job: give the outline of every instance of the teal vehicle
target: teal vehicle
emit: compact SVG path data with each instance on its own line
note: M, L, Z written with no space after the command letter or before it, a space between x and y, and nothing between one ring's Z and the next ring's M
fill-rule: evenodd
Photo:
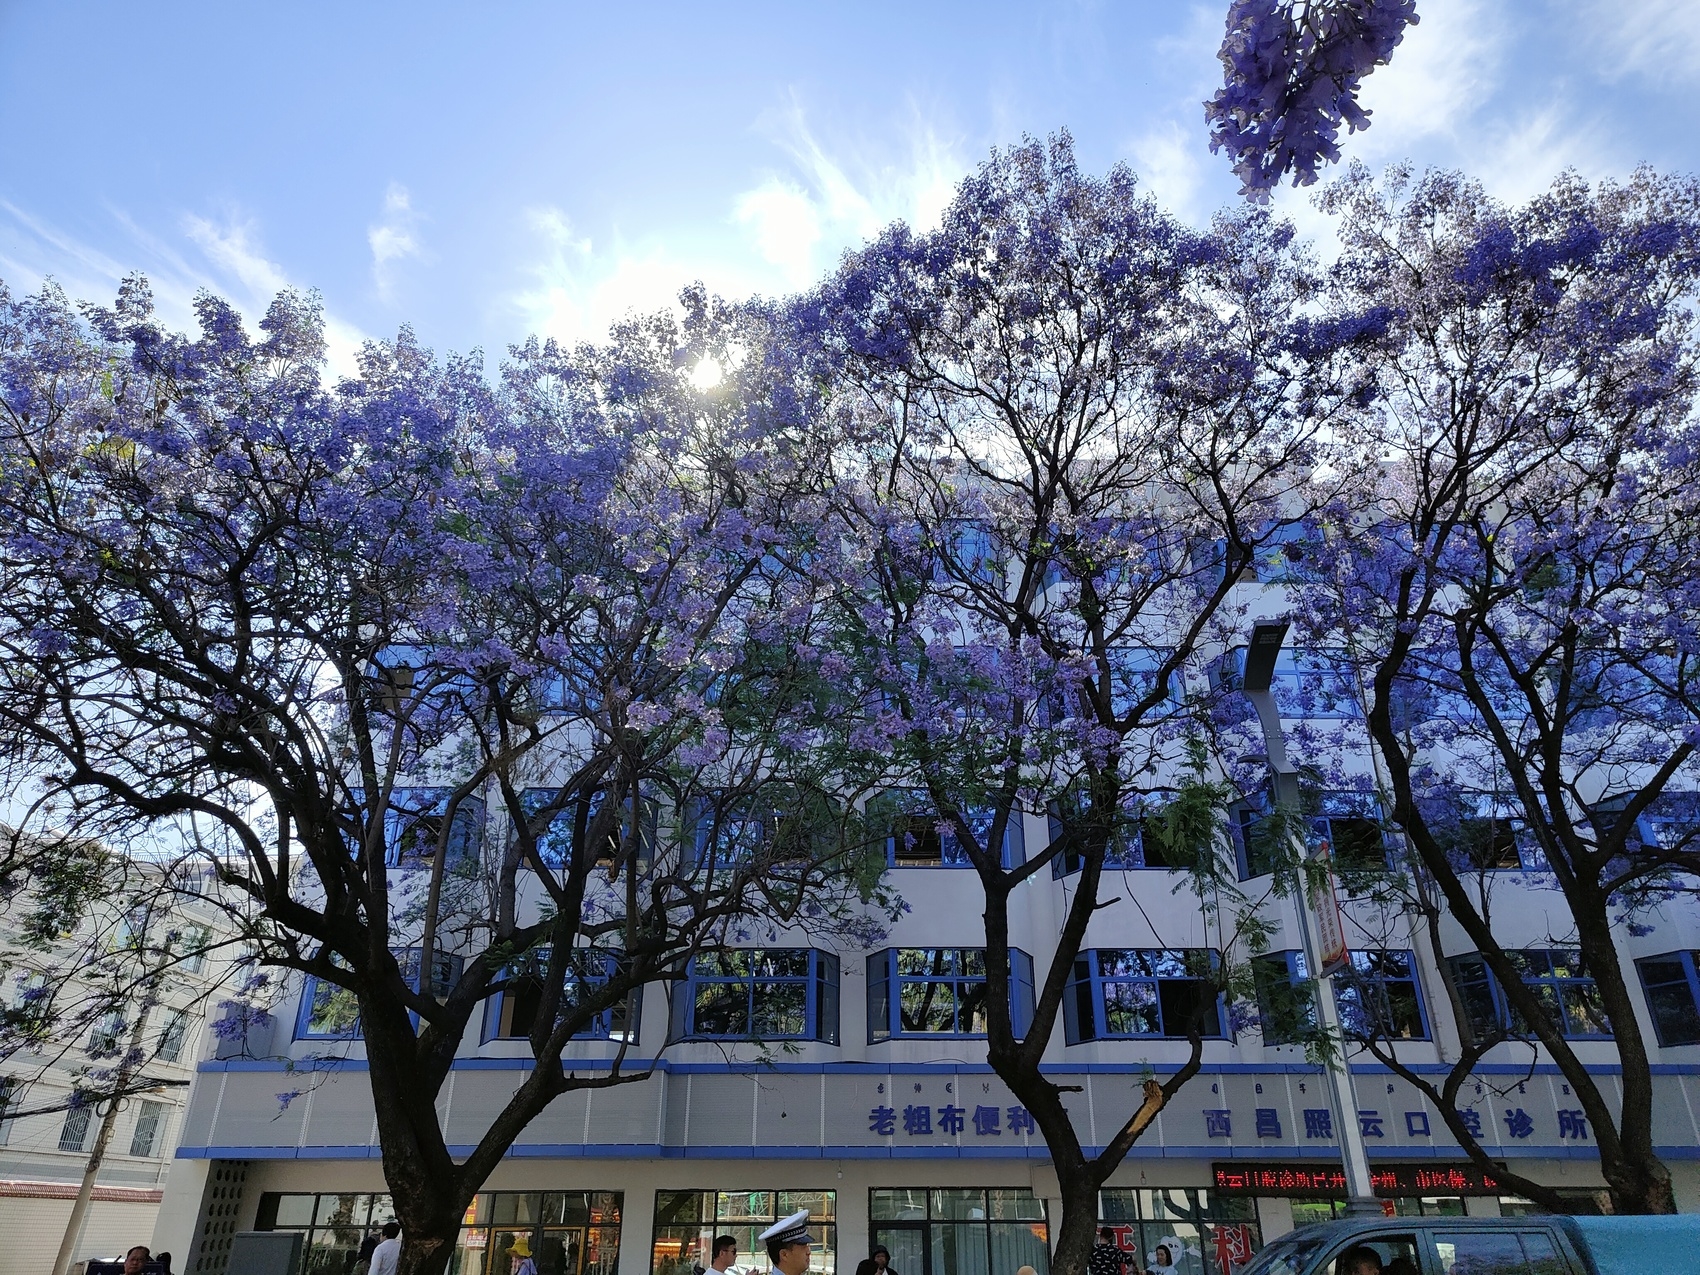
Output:
M1270 1243L1238 1275L1670 1275L1700 1271L1700 1214L1648 1217L1525 1216L1510 1218L1449 1217L1353 1219L1303 1227Z

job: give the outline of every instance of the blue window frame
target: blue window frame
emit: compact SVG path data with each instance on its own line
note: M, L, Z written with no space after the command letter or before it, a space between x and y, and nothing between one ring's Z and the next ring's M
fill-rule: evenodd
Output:
M1575 949L1524 949L1505 953L1566 1039L1604 1039L1613 1036L1593 978L1585 973ZM1478 1041L1501 1035L1523 1037L1530 1034L1528 1027L1510 1005L1497 979L1478 953L1449 958L1448 965L1466 1011L1468 1032Z
M953 831L941 829L941 821L924 790L897 789L884 791L869 802L869 814L884 830L887 866L903 868L922 867L972 868L971 858ZM1004 830L1001 865L1008 870L1025 862L1024 817L1019 809L1013 810ZM989 836L994 818L992 810L970 808L963 813L970 829L983 844Z
M1257 1004L1259 1029L1265 1046L1300 1044L1316 1029L1314 986L1310 983L1304 955L1301 951L1288 950L1266 953L1252 958L1251 967Z
M1429 1039L1429 1029L1412 953L1407 950L1355 950L1350 953L1350 966L1334 979L1335 997L1345 1031L1361 1038L1394 1039Z
M309 975L305 976L296 1018L294 1038L298 1040L358 1040L362 1035L356 998L351 991ZM440 999L446 997L460 976L463 962L459 956L438 952L434 961L433 993ZM418 988L420 956L419 948L408 948L395 953L404 978L411 987Z
M1373 796L1350 792L1332 791L1323 793L1319 798L1320 812L1309 821L1309 835L1312 848L1318 850L1326 846L1337 870L1344 873L1382 872L1387 868L1392 848L1382 819L1379 803Z
M1117 830L1104 854L1103 868L1105 872L1141 869L1168 870L1177 866L1169 862L1160 838L1144 814L1134 813ZM1052 878L1059 879L1081 871L1085 857L1077 850L1063 850L1052 859ZM1053 844L1063 836L1064 827L1060 813L1054 806L1047 816L1050 840Z
M385 866L413 870L431 865L453 790L445 787L398 787L391 790L384 817ZM445 846L451 863L467 860L477 861L481 849L486 809L482 799L467 797L458 804ZM363 790L355 789L352 795L362 813L367 809Z
M550 956L548 946L535 949L502 970L500 978L508 985L486 1001L483 1041L528 1038L541 1006ZM624 961L621 953L588 948L576 949L563 978L562 1008L570 1008L581 995L605 986ZM641 988L596 1015L573 1039L580 1040L613 1040L635 1045L638 1041Z
M1215 978L1219 955L1210 949L1099 949L1083 951L1075 962L1064 1000L1065 1039L1070 1044L1106 1039L1157 1038L1187 1038L1195 1022L1203 1036L1216 1039L1223 1035L1222 1003Z
M688 804L688 827L692 829L696 861L700 866L728 870L755 861L759 854L783 858L788 844L794 844L800 859L817 853L808 819L784 807L769 796L694 797ZM806 793L796 797L799 804L811 800Z
M986 1033L986 957L983 949L941 948L892 948L871 954L867 959L869 1041L874 1042L910 1037L983 1037ZM1012 1022L1016 1036L1024 1036L1031 1023L1033 1008L1033 967L1030 955L1011 948L1009 978Z
M1700 1044L1700 972L1697 968L1697 954L1690 949L1642 959L1636 961L1659 1044L1666 1047Z
M812 1040L836 1045L839 1040L839 962L835 955L809 948L792 949L730 949L696 955L687 966L686 977L674 987L670 1039L727 1040Z
M1362 712L1348 664L1342 654L1325 651L1307 652L1283 649L1277 657L1270 688L1281 718L1298 720L1360 719ZM1242 687L1245 650L1242 646L1229 651L1210 664L1208 671L1210 686L1217 691L1236 691Z
M559 870L569 865L579 814L578 801L569 798L568 804L552 817L548 827L538 838L538 851L546 866ZM657 818L654 808L648 803L643 803L638 854L639 873L647 871L656 840ZM528 821L556 801L560 790L552 788L526 788L520 792L520 807ZM599 867L613 863L625 837L629 835L632 821L632 803L628 797L618 832L599 853L596 860ZM590 794L584 813L587 827L600 810L606 798L604 791L599 789Z

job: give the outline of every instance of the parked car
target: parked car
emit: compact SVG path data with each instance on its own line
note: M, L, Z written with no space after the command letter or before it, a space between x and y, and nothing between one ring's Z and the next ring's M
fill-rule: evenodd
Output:
M1268 1244L1240 1275L1373 1275L1378 1265L1380 1275L1667 1275L1700 1269L1700 1214L1666 1216L1601 1217L1527 1216L1508 1218L1445 1217L1353 1219L1303 1227ZM1361 1252L1374 1252L1376 1263L1368 1263Z

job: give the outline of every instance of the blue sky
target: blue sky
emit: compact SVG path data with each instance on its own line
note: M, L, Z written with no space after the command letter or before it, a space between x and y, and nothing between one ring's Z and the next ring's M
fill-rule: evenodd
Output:
M1225 158L1208 154L1200 104L1218 83L1217 49L1227 2L888 3L600 4L99 4L0 1L0 280L23 292L51 276L75 297L108 300L124 272L148 273L168 320L185 325L195 290L210 287L255 316L279 286L316 287L325 299L338 364L366 337L390 335L405 321L437 349L483 347L492 357L529 333L595 338L625 309L663 306L692 278L730 296L802 288L889 219L927 224L990 147L1068 127L1089 169L1126 160L1174 211L1198 221L1236 196ZM1638 163L1700 172L1692 102L1700 83L1700 0L1418 0L1423 22L1366 88L1375 124L1346 148L1375 167L1397 159L1468 169L1508 199L1528 196L1566 166L1592 177L1622 176ZM1327 233L1304 192L1285 192L1278 201L1309 233Z

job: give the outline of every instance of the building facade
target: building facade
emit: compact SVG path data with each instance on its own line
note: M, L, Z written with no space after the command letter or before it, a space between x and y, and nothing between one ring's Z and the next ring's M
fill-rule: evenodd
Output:
M11 1050L0 1064L0 1249L0 1275L38 1275L52 1269L107 1109L91 1105L68 1105L73 1090L100 1082L85 1073L110 1067L138 1033L139 1000L133 1000L85 1024L80 1011L108 989L96 985L108 968L138 960L124 910L98 909L51 945L28 941L18 928L30 900L13 899L0 940L0 1004L17 1013L50 986L60 1022L33 1048ZM229 927L219 910L187 893L174 893L148 917L149 945L170 931L175 955L161 977L157 999L139 1025L140 1081L160 1080L161 1087L127 1098L119 1105L73 1260L112 1256L151 1238L169 1170L174 1162L195 1064L211 1050L208 1023L212 994L232 964L222 939Z
M573 1049L587 1068L624 1036L659 1063L644 1082L565 1096L529 1127L466 1216L454 1269L460 1275L506 1275L513 1238L525 1233L543 1271L587 1275L681 1275L706 1261L713 1234L737 1236L740 1268L761 1265L754 1237L773 1219L807 1206L819 1246L815 1271L850 1270L879 1243L900 1275L1006 1275L1025 1263L1041 1271L1061 1200L1043 1141L1028 1114L985 1063L979 883L937 835L892 839L891 876L911 906L876 952L827 950L799 932L761 948L700 959L673 990L657 986ZM1394 1211L1490 1214L1529 1208L1471 1166L1423 1095L1362 1054L1351 1056L1357 1111L1334 1110L1321 1072L1264 1017L1262 1028L1218 1002L1202 1068L1157 1119L1101 1194L1100 1216L1144 1263L1166 1239L1183 1275L1226 1275L1265 1240L1340 1207L1340 1122L1358 1121L1380 1193ZM249 1041L248 1057L207 1060L197 1070L154 1245L191 1254L189 1272L218 1272L224 1236L252 1227L303 1231L312 1271L346 1272L363 1231L389 1215L359 1041L341 1037L343 1058L311 1063L341 1031L323 991L307 985L278 1006L270 1039ZM1095 916L1047 1060L1087 1145L1101 1145L1138 1105L1144 1078L1173 1072L1188 1054L1179 1026L1203 996L1195 961L1225 941L1176 874L1132 847L1108 874L1104 896L1122 899ZM1699 912L1676 900L1646 933L1621 933L1622 954L1643 979L1644 1028L1655 1052L1659 1149L1675 1173L1679 1207L1700 1210L1700 1047ZM1603 1186L1589 1125L1556 1068L1524 1046L1503 1045L1477 1066L1465 1100L1484 1143L1508 1164L1593 1209ZM1447 1071L1463 1039L1424 928L1347 899L1357 949L1351 995L1375 995L1399 1029L1398 1056L1419 1071ZM1590 983L1552 938L1555 892L1507 858L1496 887L1495 921L1525 952L1528 975L1570 1009L1575 1044L1608 1078L1617 1067L1609 1026L1590 1010ZM440 1106L450 1145L470 1145L528 1065L524 992L509 993L468 1035ZM1022 884L1013 920L1015 1011L1044 963L1074 888L1068 863ZM1297 917L1280 901L1271 963L1302 973ZM1030 814L1007 852L1018 857L1050 835L1045 818ZM1461 933L1442 928L1454 978L1471 976ZM1349 838L1365 813L1338 807L1331 836ZM783 1050L739 1043L757 1031Z

